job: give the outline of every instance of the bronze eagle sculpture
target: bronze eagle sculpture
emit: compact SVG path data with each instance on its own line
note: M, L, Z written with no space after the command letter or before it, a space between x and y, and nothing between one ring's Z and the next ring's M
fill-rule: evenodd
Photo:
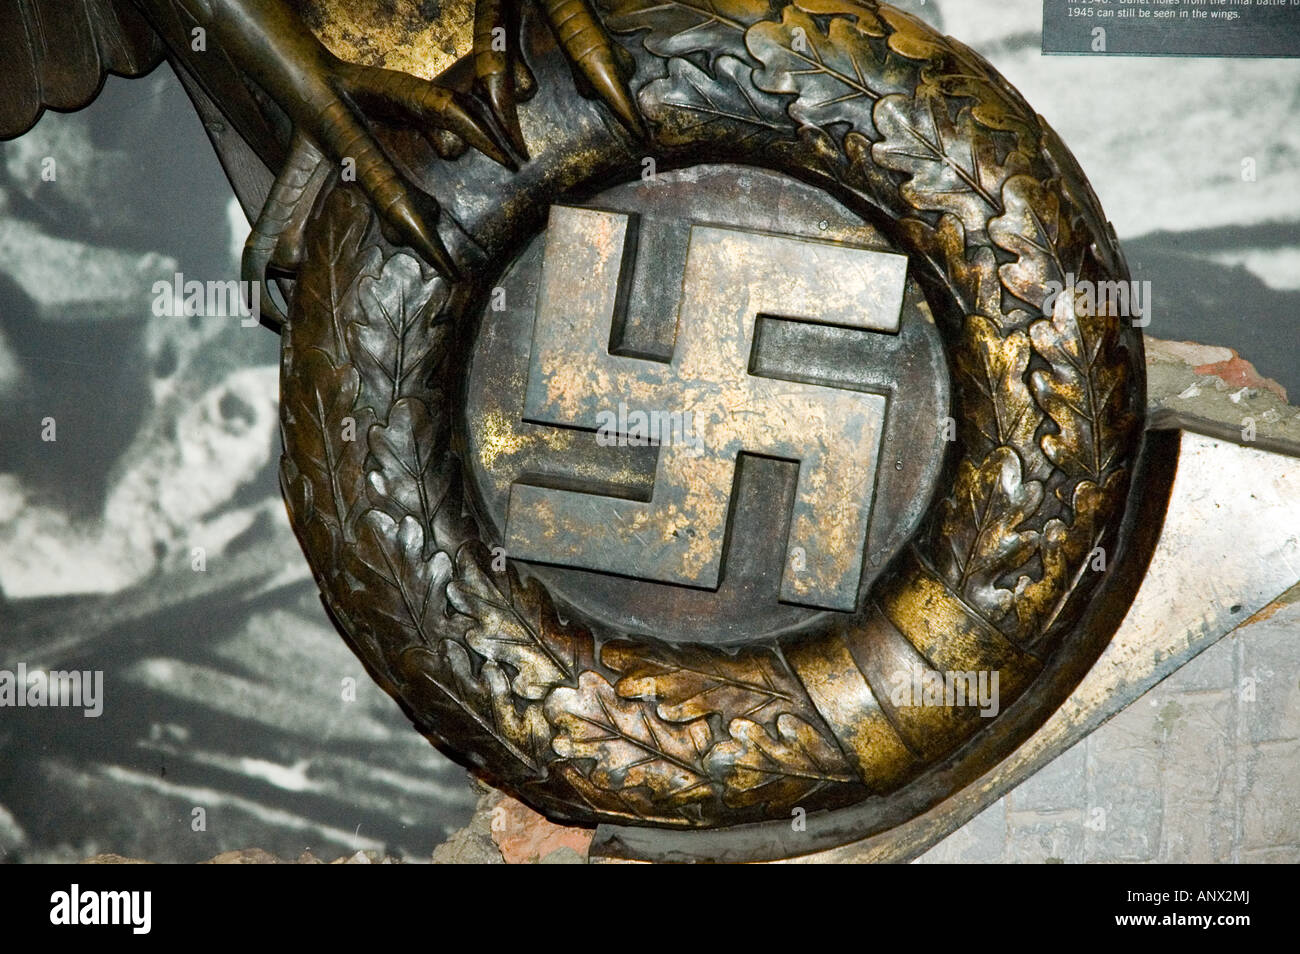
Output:
M902 11L874 0L542 0L535 11L514 0L474 0L472 55L435 79L420 29L448 20L426 0L0 0L0 138L21 135L45 108L74 109L93 99L106 73L141 75L166 57L185 84L250 220L242 267L268 324L277 318L266 279L294 278L293 316L281 339L281 482L292 523L335 624L374 678L434 744L558 821L681 831L646 848L654 857L781 858L895 828L970 784L1040 729L1104 650L1155 541L1135 533L1139 505L1163 507L1172 471L1147 465L1162 445L1143 441L1144 375L1141 328L1120 312L1058 297L1066 281L1127 282L1129 269L1093 190L1061 139L997 70L970 49ZM710 642L683 636L677 602L659 626L628 613L597 621L582 615L528 565L546 560L507 553L474 469L492 425L468 421L467 399L520 376L503 373L471 390L478 329L504 330L485 302L558 208L655 175L655 162L670 173L710 164L754 167L842 202L846 214L881 228L873 242L905 263L951 372L932 364L951 386L951 418L926 411L898 444L886 476L931 453L947 476L900 485L909 525L872 557L881 574L858 578L851 611L838 602L797 625L762 627L737 642L730 623L711 616ZM716 248L691 300L732 303L693 319L710 343L752 341L760 309L737 272L799 292L800 308L840 286L849 313L872 298L865 271L792 282L786 262L831 261L823 220L782 263L763 265L711 228ZM546 250L576 256L560 306L582 293L612 335L631 218L605 215L592 228L547 229ZM757 375L745 344L702 360L699 381L674 384L686 409L710 406L727 427L756 408L720 374ZM588 332L543 375L567 399L603 392L612 339ZM808 507L810 532L837 542L827 560L852 581L864 549L844 532L858 505ZM702 522L674 514L644 547L711 555ZM740 189L729 201L730 224L771 238L769 210ZM774 453L769 427L749 444L723 436L714 459L729 468L740 451ZM1000 704L974 708L955 683L989 677ZM874 451L841 453L853 480L875 484ZM860 354L841 347L834 374L788 376L843 385ZM812 417L784 398L766 418L802 424ZM729 500L732 471L719 468L694 483L722 485ZM656 281L687 285L662 261ZM713 828L718 837L686 844L690 831ZM435 156L465 164L448 176Z
M298 260L303 197L312 178L326 165L346 169L372 201L388 236L416 251L444 275L455 275L456 266L436 230L439 204L400 172L374 133L375 122L404 125L422 132L440 156L452 158L471 146L510 169L528 157L516 110L516 99L530 95L534 80L516 51L521 0L478 0L473 17L474 91L455 90L402 71L344 61L329 50L308 24L322 19L325 0L0 0L0 141L23 135L47 109L70 112L94 101L108 74L139 78L166 59L178 73L210 129L219 129L218 151L245 208L256 220L244 253L243 278L262 287L270 265L273 274L291 272ZM641 130L624 78L628 68L585 0L545 0L539 5L588 92L599 94L631 131ZM275 177L268 191L249 184L265 174L258 162ZM263 291L262 314L279 315L279 307ZM362 29L375 19L372 11L360 18ZM232 144L226 125L244 145Z

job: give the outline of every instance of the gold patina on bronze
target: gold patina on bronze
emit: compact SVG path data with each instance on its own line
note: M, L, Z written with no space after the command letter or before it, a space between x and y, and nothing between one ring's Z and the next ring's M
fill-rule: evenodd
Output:
M1130 586L1115 576L1133 536L1144 389L1141 335L1125 318L1051 292L1072 283L1128 280L1124 258L1084 175L1054 132L985 60L905 13L870 0L547 0L523 10L517 0L446 3L436 23L413 1L348 3L325 0L20 0L9 42L12 93L0 107L0 138L22 133L47 106L73 108L91 100L105 72L139 75L167 56L186 82L246 208L261 210L243 259L247 279L290 279L286 321L269 294L261 299L267 322L282 326L282 483L294 528L337 625L373 676L435 744L557 820L677 829L739 829L738 841L705 839L666 856L763 857L807 851L886 829L922 812L996 764L1045 719L1102 648ZM807 625L731 646L587 618L513 560L470 472L538 449L573 453L573 435L527 433L502 408L466 415L477 341L492 330L491 294L552 213L644 175L649 161L661 172L711 164L790 177L832 196L906 260L910 305L941 335L951 377L932 397L951 404L951 439L926 509L880 567L862 570L866 494L846 522L821 492L797 495L792 534L820 556L814 585L782 592L826 608ZM709 586L726 518L716 503L742 449L805 456L763 420L728 432L735 444L697 473L680 461L680 493L712 493L704 542L663 561L665 579ZM708 384L710 408L754 400L774 419L793 406L728 371L758 332L747 325L687 342L717 349L717 362L659 374L642 398ZM834 441L821 473L828 487L851 471L873 482L884 403L844 392L833 413L858 422L858 439ZM552 357L541 386L575 386L532 409L545 422L582 425L594 387L571 366L592 353L584 347ZM984 708L896 688L950 683L952 674L996 676L997 706ZM683 292L727 275L760 244L715 230L698 233L718 245ZM560 524L527 526L555 496L521 501L519 541L554 538ZM62 60L38 41L61 17L80 54ZM807 813L806 837L789 840L791 814ZM582 521L571 514L570 550L580 545ZM626 485L655 493L633 466ZM709 315L708 295L681 305ZM661 533L684 530L659 512Z
M374 673L429 736L551 816L583 822L710 828L773 819L899 794L993 724L974 707L896 701L897 674L996 673L1004 711L1058 654L1072 652L1071 633L1102 576L1094 556L1115 549L1137 444L1142 392L1140 337L1117 315L1085 314L1064 298L1044 312L1049 283L1072 274L1093 280L1123 280L1126 268L1094 197L1064 146L993 69L970 51L892 8L859 3L731 4L724 16L708 6L615 1L601 6L602 21L636 65L630 87L650 133L644 143L564 88L565 66L544 31L525 29L524 57L539 81L537 97L518 109L532 161L513 176L499 172L500 189L447 240L465 279L425 278L413 258L384 244L356 190L333 187L318 203L285 337L284 480L295 524L331 608ZM857 608L814 633L733 650L680 643L673 633L593 633L570 621L538 583L492 567L493 540L466 514L455 406L472 333L499 271L565 198L640 175L644 155L666 169L706 160L760 165L832 189L849 207L883 226L920 275L950 350L956 428L948 481L921 530ZM349 416L366 439L349 444L337 437Z
M516 483L511 490L505 545L512 558L562 563L688 586L718 588L740 455L747 452L800 462L779 595L784 602L851 611L856 608L887 402L882 395L757 374L753 364L763 316L780 314L796 321L896 334L904 299L906 257L835 243L698 225L688 227L680 282L672 269L659 269L665 286L682 289L668 360L609 348L622 313L640 306L627 302L620 277L634 273L627 251L638 244L638 223L621 213L555 206L550 213L522 415L532 422L602 431L605 440L656 441L659 448L651 495L643 500L535 483Z

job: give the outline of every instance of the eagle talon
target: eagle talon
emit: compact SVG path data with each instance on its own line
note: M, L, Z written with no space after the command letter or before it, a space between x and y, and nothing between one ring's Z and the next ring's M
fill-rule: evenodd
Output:
M520 0L477 0L474 17L473 56L477 88L490 105L496 119L506 133L515 151L527 160L528 154L518 119L517 104L532 95L535 81L517 51ZM612 41L587 0L541 0L540 5L578 75L636 137L645 139L646 131L625 80L631 71L625 52Z
M625 52L613 42L587 0L541 0L542 7L570 61L593 90L615 114L626 128L639 138L646 138L646 131L626 81L630 71Z
M475 11L474 60L477 88L488 105L482 108L473 97L399 71L345 62L327 49L290 5L273 0L203 0L201 20L257 84L283 109L295 132L295 142L246 253L245 269L259 279L284 256L278 247L289 242L287 224L302 201L308 179L294 162L303 158L306 142L315 150L311 167L325 170L341 162L350 164L389 236L408 245L443 274L454 277L459 271L435 228L440 212L437 202L405 177L373 132L372 117L420 130L440 156L454 155L462 143L471 146L508 168L517 169L516 156L528 157L516 106L536 85L519 53L520 0L479 0ZM613 42L587 0L540 0L542 9L576 73L635 135L645 136L640 116L626 84L632 70L625 51ZM171 0L138 0L147 7L169 13Z
M507 140L497 133L468 96L408 74L392 70L344 63L341 68L339 85L342 93L369 115L410 125L421 130L436 148L439 144L433 141L432 131L448 132L496 162L512 170L518 167L510 153Z
M535 85L531 75L516 50L519 18L518 0L479 0L475 5L472 55L476 78L476 87L490 106L494 116L506 134L517 154L527 160L528 152L518 118L516 102L529 98Z
M357 179L371 199L388 235L408 245L446 277L456 279L460 272L433 225L441 213L439 204L400 174L367 129L361 116L380 118L419 129L440 156L454 155L458 143L467 144L509 169L518 168L507 144L469 97L406 73L333 60L329 72L336 99L323 110L318 125L332 155L354 158Z

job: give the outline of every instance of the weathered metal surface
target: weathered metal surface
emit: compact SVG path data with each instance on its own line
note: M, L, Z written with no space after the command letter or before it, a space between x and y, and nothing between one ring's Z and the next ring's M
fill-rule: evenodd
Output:
M758 319L767 316L896 333L903 299L907 260L901 256L783 237L691 225L674 353L666 364L612 352L601 343L612 338L620 309L636 309L637 303L619 302L620 274L630 274L629 251L636 249L635 221L614 213L555 207L551 211L524 410L527 420L597 430L607 442L660 447L653 495L644 502L587 492L516 483L511 496L505 547L515 559L562 563L685 585L717 587L738 457L746 451L800 462L780 596L792 603L852 611L856 605L887 400L882 396L756 376L751 369ZM676 284L670 271L660 278L671 287Z
M885 334L771 318L760 319L752 359L754 374L883 395L889 403L860 593L864 593L916 531L938 483L950 437L932 423L951 417L950 378L943 342L919 285L909 276L897 333ZM722 577L717 590L678 586L554 565L525 564L526 571L572 612L596 625L636 632L672 632L683 642L739 644L815 628L820 613L779 599L798 464L768 457L740 456ZM504 539L506 509L512 486L523 476L542 484L617 487L623 496L645 500L652 494L657 448L605 446L593 432L527 423L523 407L545 235L538 235L507 270L490 296L473 350L464 413L467 464L480 511L496 539ZM713 164L666 172L602 191L586 201L591 208L625 212L642 223L627 299L638 304L617 327L618 352L671 358L690 222L701 221L737 229L798 236L888 252L897 251L879 232L822 191L790 177L748 166Z
M510 176L469 154L453 174L431 166L428 181L453 207L457 229L444 235L451 256L471 266L464 282L426 278L379 240L351 189L336 189L323 199L311 232L334 243L306 256L286 341L286 486L298 527L331 604L386 687L404 701L427 733L486 767L493 777L554 817L694 828L732 825L863 801L877 825L896 824L946 796L1013 748L1069 690L1113 629L1130 571L1093 568L1097 549L1122 553L1142 402L1140 337L1122 316L1044 302L1062 262L1097 279L1124 270L1095 202L1062 147L975 56L885 6L856 12L863 35L823 28L791 7L779 16L757 7L737 13L736 43L708 44L705 57L719 58L707 102L690 99L701 80L688 60L661 60L653 32L622 45L645 78L632 84L653 131L644 148L595 104L570 96L565 63L544 32L525 28L524 52L538 89L518 115L533 160ZM548 208L641 174L645 148L663 169L709 160L760 163L830 186L856 214L879 221L919 275L952 359L955 430L948 475L927 524L876 583L859 613L823 613L811 625L734 653L683 641L674 632L588 626L539 585L493 569L491 526L459 520L464 438L453 434L452 383L470 357L472 323L495 287L496 276L542 226ZM753 84L756 72L731 65L797 27L824 37L827 56L852 48L869 69L871 95L836 102L833 119L817 112L826 92L772 53L769 73L795 101ZM881 679L923 670L1006 674L998 718L970 719L963 705L896 700ZM958 110L921 73L939 55L951 58L990 106L983 123ZM328 436L346 416L368 435L367 449ZM841 122L855 129L841 140L808 132ZM318 308L324 289L344 290L329 309ZM609 17L613 29L637 30L623 12ZM1018 693L1030 718L1006 718ZM911 663L895 672L879 668L889 655ZM881 48L852 45L878 28ZM1158 511L1160 489L1145 487Z
M834 849L809 853L809 847L836 841L864 826L857 807L819 818L804 832L791 832L788 825L747 832L744 839L711 834L711 844L612 826L598 828L591 850L592 859L782 858L802 854L803 862L862 863L899 862L915 858L1080 740L1300 580L1300 459L1185 431L1162 434L1161 453L1171 455L1176 472L1156 547L1139 589L1117 631L1095 664L1065 701L1021 747L979 778L920 816L865 839ZM1187 599L1187 585L1195 580L1200 597Z
M334 57L293 7L269 0L144 1L171 50L280 170L244 262L253 281L273 266L297 275L283 346L283 483L293 522L332 614L371 672L431 737L556 818L682 828L719 828L860 804L859 833L899 823L948 797L1016 747L1070 690L1110 636L1146 559L1138 504L1161 510L1166 484L1137 470L1143 402L1141 337L1123 315L1053 291L1063 280L1124 281L1128 272L1096 199L1067 149L1016 92L976 54L888 5L783 6L740 0L723 16L686 5L646 5L637 0L546 0L515 37L516 3L486 3L478 11L476 56L434 83ZM795 482L791 539L817 560L811 588L785 581L785 596L844 608L732 651L617 621L596 626L489 554L500 538L475 506L459 412L478 319L498 275L542 227L547 210L641 175L646 158L666 169L707 161L762 165L832 191L856 216L874 221L920 283L951 360L953 421L918 422L925 443L952 424L944 479L920 529L864 594L854 592L885 399L819 385L736 373L756 333L758 308L741 307L745 291L819 319L835 276L795 293L802 271L770 256L775 241L702 230L699 275L688 260L672 390L723 381L731 394L708 407L754 411L752 424L728 430L718 458L662 455L655 493L713 494L708 519L669 527L708 544L678 560L675 580L715 579L721 563L719 488L731 488L734 457L752 441L765 452L807 458L810 445L791 442L789 395L838 417L814 429L828 486L863 488L858 500ZM897 684L956 676L1001 679L996 705L897 695ZM196 57L188 44L190 19L211 32L217 57ZM745 285L739 249L750 259L768 257L768 282ZM740 325L701 332L715 315L745 315ZM499 25L509 39L503 52L482 47ZM844 517L813 511L841 496ZM333 163L356 174L319 182ZM706 294L704 273L727 278ZM575 405L549 420L582 419ZM433 196L456 205L445 217Z
M430 4L421 0L288 0L287 5L297 12L331 53L343 60L398 71L431 80L446 70L460 57L470 52L475 5L474 0L438 0L434 14L430 16Z
M1300 580L1300 459L1183 431L1179 439L1177 472L1159 541L1137 595L1110 644L1067 700L1024 745L988 773L934 809L888 833L832 851L807 856L806 861L856 863L910 860L1084 737ZM1188 598L1188 585L1196 586L1196 599Z

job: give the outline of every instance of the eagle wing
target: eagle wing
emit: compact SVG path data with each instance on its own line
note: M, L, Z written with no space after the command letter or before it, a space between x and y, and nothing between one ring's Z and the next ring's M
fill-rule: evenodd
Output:
M47 108L68 112L86 106L96 98L108 73L135 78L151 71L163 59L164 49L161 39L129 0L0 0L0 123L0 140L16 137L29 130Z

